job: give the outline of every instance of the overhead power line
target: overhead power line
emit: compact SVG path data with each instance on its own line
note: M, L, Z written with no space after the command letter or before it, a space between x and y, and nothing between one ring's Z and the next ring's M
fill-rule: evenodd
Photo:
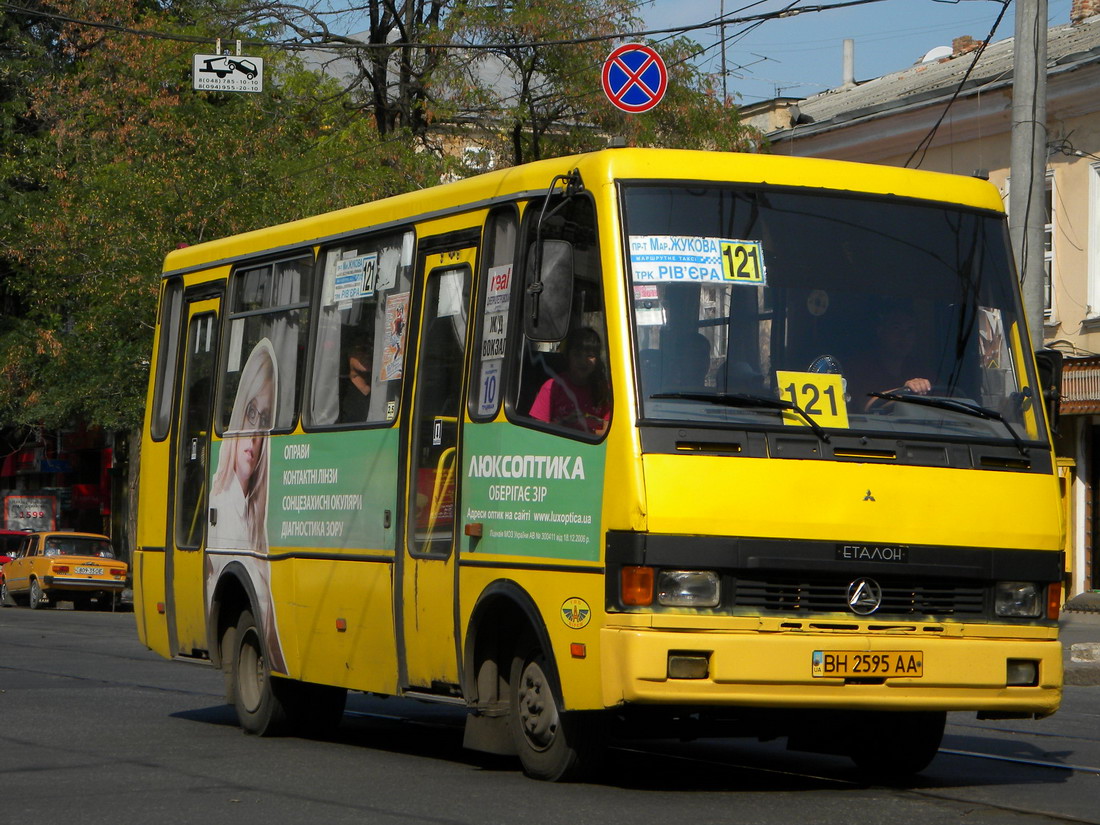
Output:
M659 29L621 32L577 38L533 41L525 44L507 43L449 43L445 44L399 41L380 43L367 43L349 37L335 36L321 32L306 33L300 41L274 41L241 39L242 46L290 50L346 49L353 48L362 50L409 48L453 50L486 51L522 46L540 48L685 33L721 25L732 25L759 22L882 2L887 0L842 0L832 3L811 5L738 17L730 16L713 18L704 22ZM138 36L188 43L207 44L216 39L216 35L207 36L185 35L138 28L102 21L89 20L22 7L11 3L0 2L0 9L16 14ZM324 38L318 42L309 41L311 37Z
M919 143L907 159L904 166L908 167L915 157L920 153L920 158L916 164L916 168L920 167L930 147L939 128L964 88L970 76L982 55L995 35L1009 7L1011 0L1001 0L1002 8L986 37L974 53L974 57L940 116L930 130Z

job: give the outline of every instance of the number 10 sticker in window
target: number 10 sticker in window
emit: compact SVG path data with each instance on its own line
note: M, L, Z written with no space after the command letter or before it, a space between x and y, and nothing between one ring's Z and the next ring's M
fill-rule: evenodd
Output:
M490 267L488 271L488 289L485 305L480 358L481 362L478 397L478 415L487 417L496 414L499 404L500 377L504 357L508 324L509 300L512 277L512 264Z
M788 371L776 371L780 399L796 404L821 427L832 428L849 428L843 379L841 375ZM784 424L796 426L808 426L802 416L792 413L783 413Z

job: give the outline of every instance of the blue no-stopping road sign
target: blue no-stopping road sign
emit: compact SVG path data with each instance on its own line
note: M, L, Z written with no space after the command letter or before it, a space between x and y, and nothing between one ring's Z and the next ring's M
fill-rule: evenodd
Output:
M654 49L639 43L630 43L616 48L604 62L602 74L602 87L610 102L621 110L632 113L645 112L657 105L666 91L668 80L667 69L661 57Z

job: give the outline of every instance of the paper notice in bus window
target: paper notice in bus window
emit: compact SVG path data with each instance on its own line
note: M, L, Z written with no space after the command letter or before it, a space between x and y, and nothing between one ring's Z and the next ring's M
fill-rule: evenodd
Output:
M383 248L379 255L375 285L376 292L384 292L395 288L402 250L395 247Z
M630 260L634 283L705 283L761 286L766 284L766 271L762 246L759 241L693 236L653 235L631 235L630 240Z
M373 296L378 257L377 253L372 253L368 255L359 255L335 262L335 282L334 297L336 303L350 301L360 298Z
M486 313L492 313L507 312L509 307L509 300L512 272L512 264L491 267L488 272L488 287L485 308Z
M660 326L665 324L665 317L664 310L661 304L657 284L635 284L633 288L636 324L640 326Z
M462 273L458 271L452 271L441 274L439 281L439 290L436 317L440 318L458 316L462 310L463 302L462 290L463 284Z
M1009 366L1009 358L1007 342L1005 337L1002 313L999 308L993 308L981 307L979 314L979 335L982 366L986 369L999 369Z
M383 349L379 380L388 381L400 379L403 371L403 361L409 301L409 292L389 295L386 301Z

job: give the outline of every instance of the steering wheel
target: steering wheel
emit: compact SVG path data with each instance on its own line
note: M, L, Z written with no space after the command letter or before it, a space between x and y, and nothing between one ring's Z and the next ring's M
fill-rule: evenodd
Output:
M885 399L872 396L864 409L868 412L881 414L890 410L893 403L890 399ZM927 393L919 394L923 397L951 397L955 395L947 385L939 384L933 384ZM902 396L912 395L917 396L918 394L904 386L899 388L883 391Z

